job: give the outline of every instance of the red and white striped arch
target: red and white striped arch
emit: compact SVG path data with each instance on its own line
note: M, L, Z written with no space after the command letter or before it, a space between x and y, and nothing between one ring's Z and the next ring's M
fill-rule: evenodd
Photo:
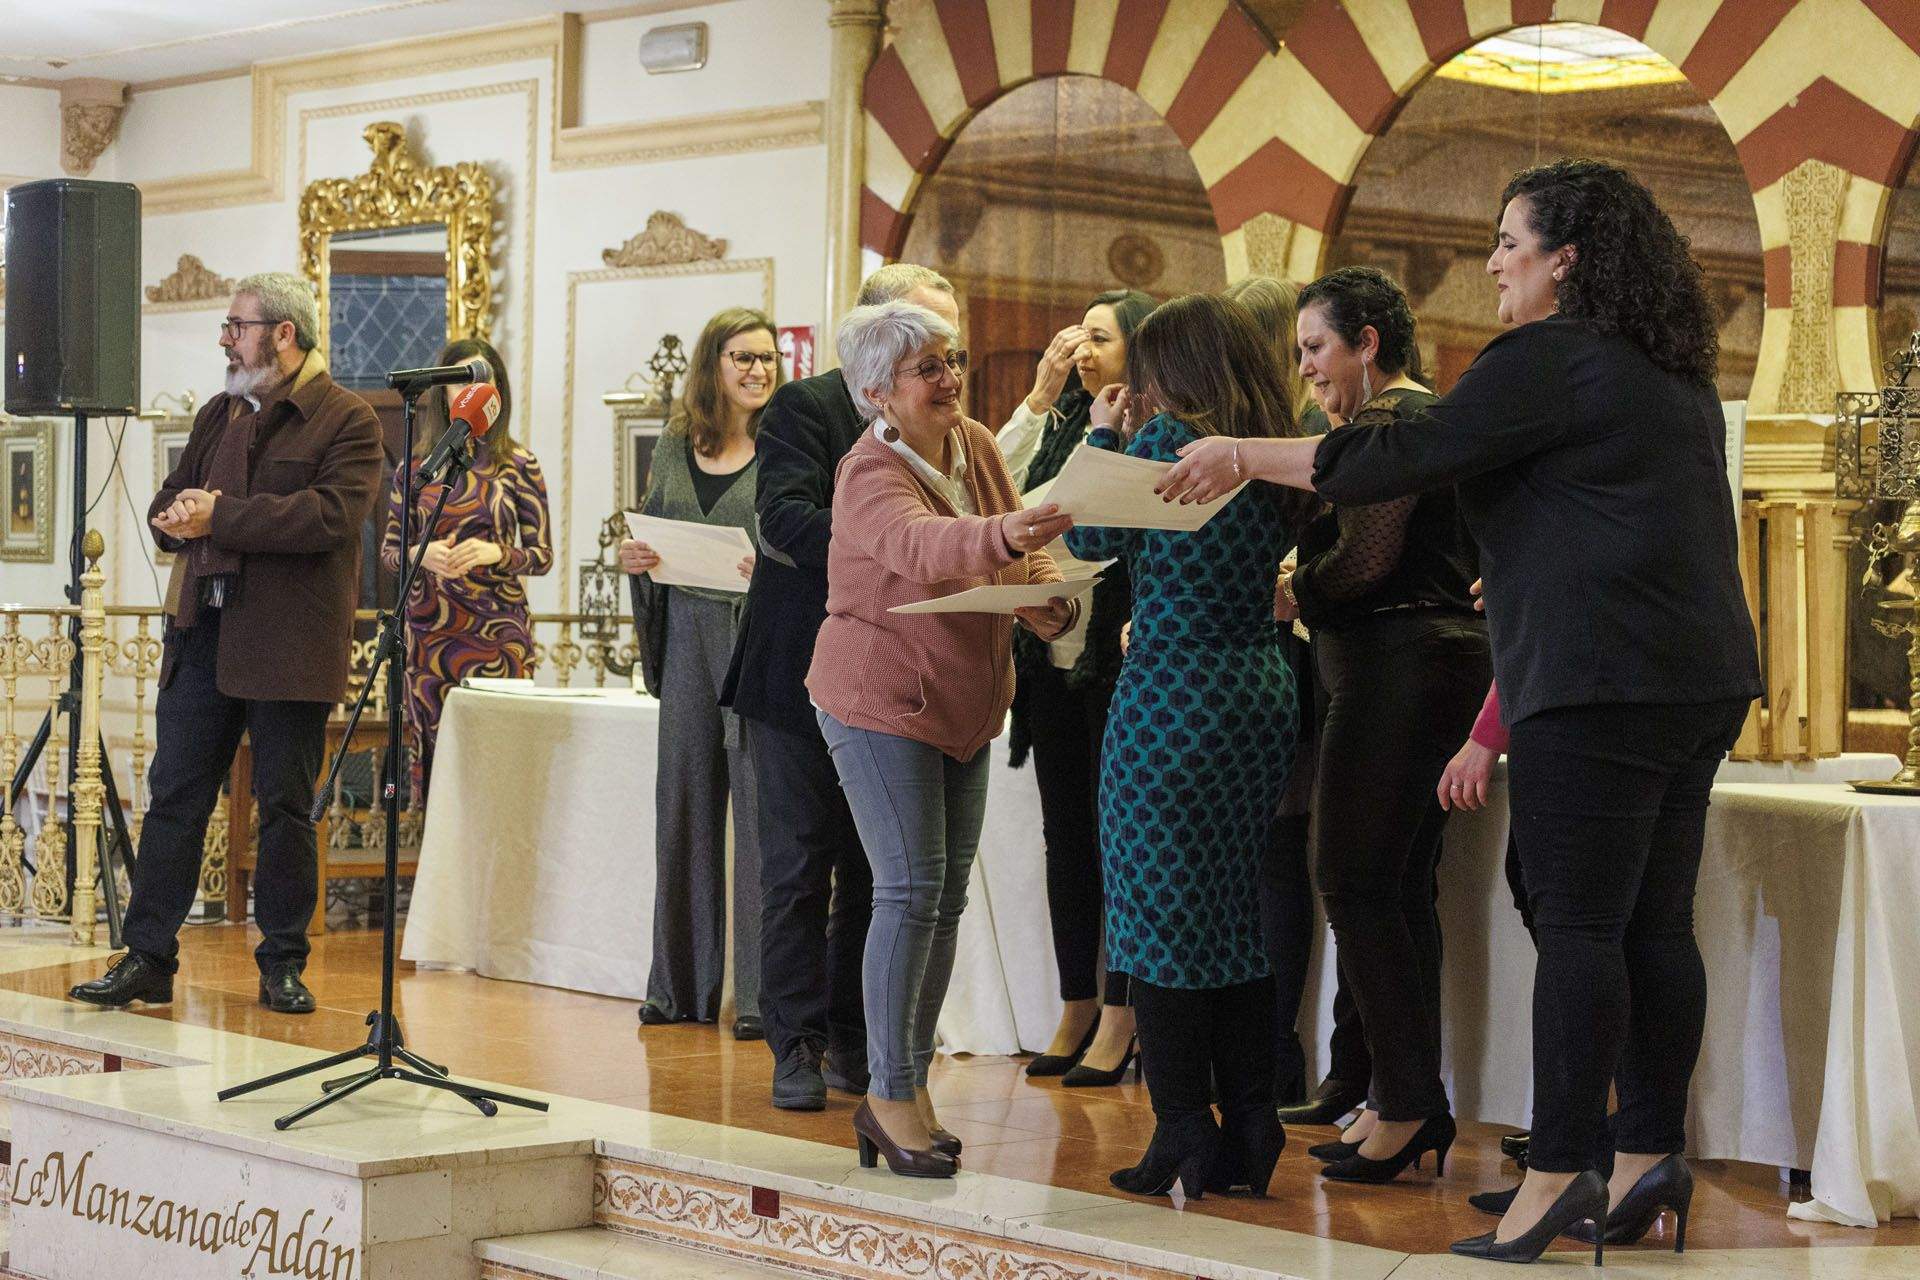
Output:
M1920 0L1313 0L1277 51L1255 23L1231 0L893 0L894 38L868 74L862 243L889 258L904 242L917 190L972 115L1012 87L1041 76L1094 75L1131 88L1161 114L1189 149L1213 207L1231 279L1257 267L1306 280L1319 271L1351 196L1351 184L1368 148L1435 68L1481 39L1519 25L1559 20L1593 23L1638 38L1677 66L1712 105L1734 144L1754 195L1765 255L1767 316L1753 398L1763 407L1775 396L1790 344L1825 343L1842 386L1877 386L1874 330L1887 206L1914 153L1920 112ZM1809 162L1839 172L1827 185L1831 227L1797 229L1804 261L1794 262L1795 223L1809 217L1805 199L1790 200L1791 176Z

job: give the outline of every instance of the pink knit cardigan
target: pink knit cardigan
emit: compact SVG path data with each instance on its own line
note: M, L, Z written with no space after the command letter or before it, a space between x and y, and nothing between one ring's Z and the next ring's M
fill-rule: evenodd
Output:
M813 704L846 725L912 738L964 761L999 734L1013 696L1012 616L980 613L897 615L887 609L984 585L1060 581L1060 572L1045 552L1016 553L1005 541L999 517L1022 506L993 434L968 419L960 428L967 462L966 483L979 515L962 515L924 483L904 458L864 431L836 471L828 568L828 616L818 634L806 684Z

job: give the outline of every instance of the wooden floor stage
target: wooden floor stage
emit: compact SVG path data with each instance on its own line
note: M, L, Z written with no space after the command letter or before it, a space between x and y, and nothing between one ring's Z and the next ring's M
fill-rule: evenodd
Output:
M852 1100L836 1093L821 1113L779 1112L768 1103L772 1062L763 1043L736 1043L718 1027L693 1025L643 1029L630 1002L449 972L421 971L401 964L397 1006L410 1047L463 1076L850 1148ZM940 1058L931 1085L942 1122L964 1140L966 1169L1111 1196L1107 1173L1138 1160L1154 1125L1144 1086L1132 1080L1113 1089L1071 1090L1025 1078L1022 1059L995 1057ZM1385 1188L1323 1182L1305 1148L1334 1134L1332 1129L1293 1129L1268 1199L1209 1196L1186 1211L1413 1253L1442 1253L1450 1241L1486 1230L1491 1222L1464 1203L1470 1192L1511 1185L1516 1171L1499 1153L1497 1127L1465 1123L1444 1177L1413 1173ZM258 1005L250 931L240 925L189 927L175 1004L147 1015L325 1050L348 1048L365 1037L364 1016L378 998L379 934L362 927L320 936L306 975L321 1004L313 1017L274 1016ZM1786 1215L1789 1187L1780 1170L1727 1162L1702 1162L1689 1236L1689 1251L1920 1244L1920 1224L1905 1220L1873 1231L1792 1221ZM99 964L73 963L0 975L0 987L52 997L99 971Z

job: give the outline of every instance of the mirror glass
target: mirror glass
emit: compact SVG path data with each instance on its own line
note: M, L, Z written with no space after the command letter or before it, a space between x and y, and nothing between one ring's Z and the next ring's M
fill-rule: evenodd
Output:
M389 370L430 366L447 340L447 235L445 225L435 223L396 228L343 232L331 235L326 256L330 372L338 384L355 389L382 388Z

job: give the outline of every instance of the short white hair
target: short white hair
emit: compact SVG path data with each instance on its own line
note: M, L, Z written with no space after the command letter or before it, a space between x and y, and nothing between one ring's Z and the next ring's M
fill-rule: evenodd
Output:
M938 314L922 306L901 301L856 307L843 318L836 331L836 346L842 363L843 375L862 421L871 421L880 411L865 394L870 390L885 394L893 389L896 366L909 355L937 338L952 346L958 343L958 330Z
M233 287L235 295L250 295L260 303L262 320L275 324L287 322L294 324L295 345L302 351L312 351L318 344L318 313L313 288L303 276L281 272L269 272L246 276Z

